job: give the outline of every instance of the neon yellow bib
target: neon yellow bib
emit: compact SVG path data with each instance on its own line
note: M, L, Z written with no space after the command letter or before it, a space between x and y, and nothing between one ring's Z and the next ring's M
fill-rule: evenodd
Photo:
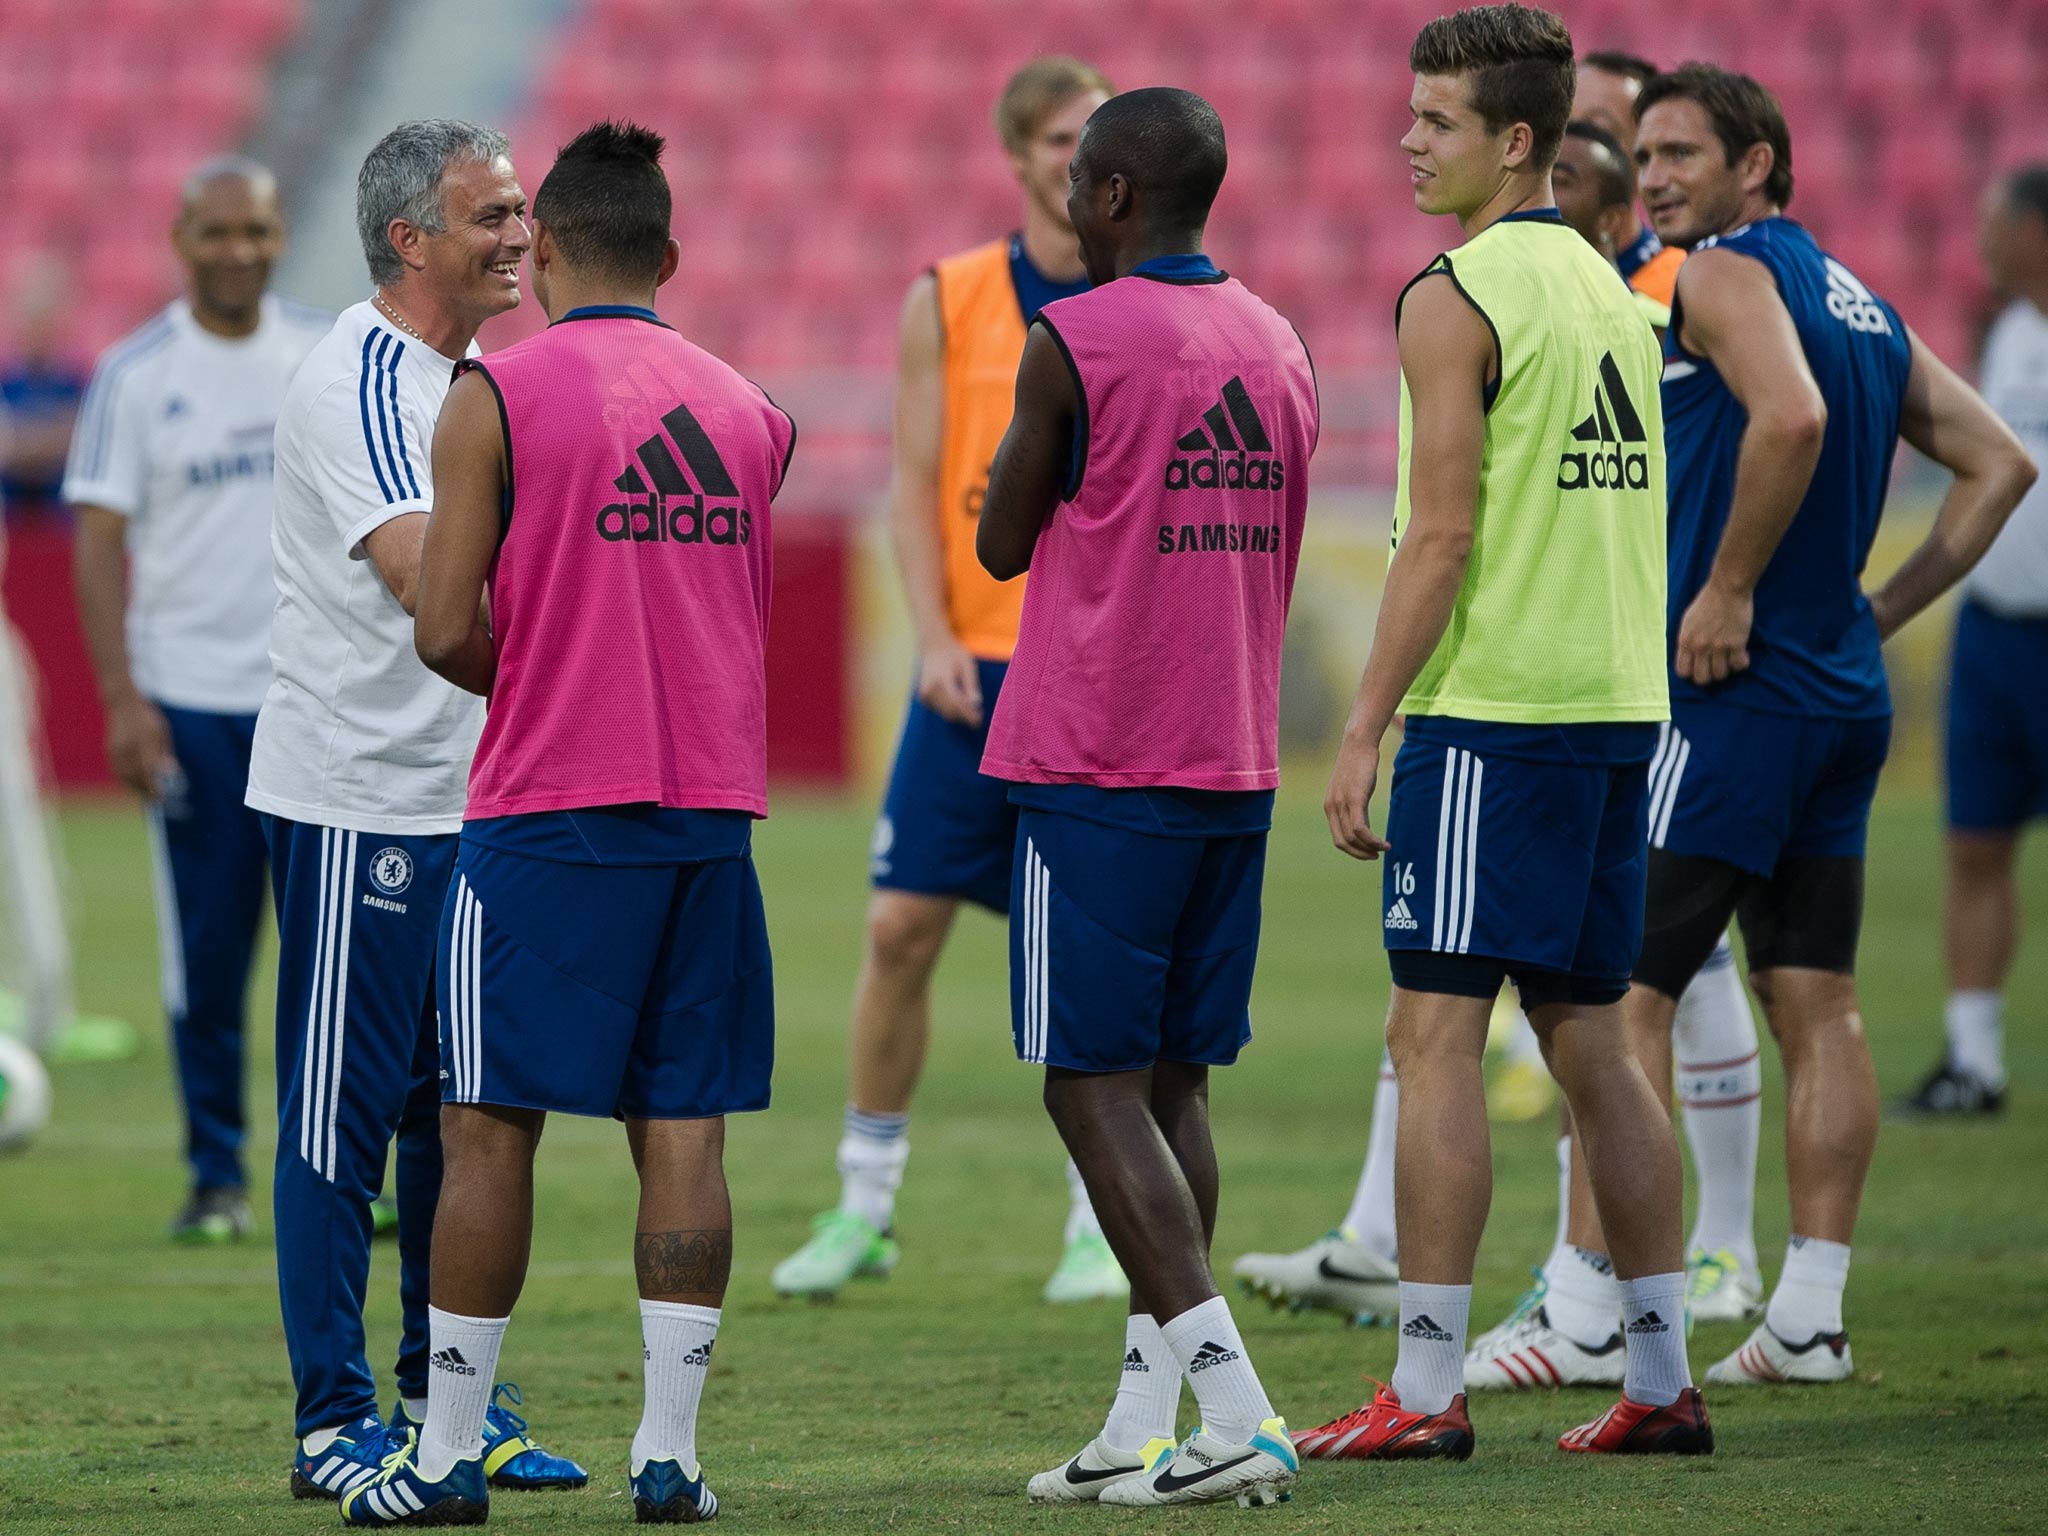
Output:
M1568 226L1548 220L1517 219L1491 225L1463 246L1438 258L1424 273L1447 272L1496 333L1501 374L1488 413L1473 550L1448 630L1402 703L1403 712L1532 724L1665 720L1669 717L1666 656L1665 467L1658 344L1636 300L1609 264ZM1400 397L1400 449L1392 542L1398 548L1410 511L1411 402L1404 377Z

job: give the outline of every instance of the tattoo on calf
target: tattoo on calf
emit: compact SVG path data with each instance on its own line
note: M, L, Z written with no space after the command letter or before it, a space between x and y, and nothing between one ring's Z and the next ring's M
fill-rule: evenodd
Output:
M733 1255L732 1232L728 1229L689 1229L657 1232L636 1232L634 1255L636 1276L641 1294L722 1293L728 1285Z

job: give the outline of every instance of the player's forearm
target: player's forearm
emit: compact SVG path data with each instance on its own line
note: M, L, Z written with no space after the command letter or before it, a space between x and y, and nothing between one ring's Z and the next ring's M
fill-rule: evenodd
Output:
M430 624L417 624L415 634L417 654L428 668L460 689L487 697L494 683L496 659L494 642L480 621L474 619L458 639L436 634Z
M1375 746L1382 739L1405 697L1447 631L1469 564L1472 541L1469 534L1433 536L1412 529L1391 564L1376 623L1371 653L1346 726L1346 736Z
M126 555L118 548L109 550L82 532L74 554L74 588L87 648L103 704L110 709L138 698L125 641L126 581Z
M1957 475L1926 538L1870 599L1881 637L1887 639L1963 578L1985 554L2036 476L2031 461L2022 456L1981 473Z
M896 565L904 590L917 644L921 652L928 652L949 642L952 636L945 605L943 563L936 500L929 492L911 492L899 485L892 498L891 535Z
M1753 415L1742 439L1728 520L1708 579L1710 584L1730 594L1751 594L1799 510L1818 463L1826 421L1824 410L1793 410L1784 416Z

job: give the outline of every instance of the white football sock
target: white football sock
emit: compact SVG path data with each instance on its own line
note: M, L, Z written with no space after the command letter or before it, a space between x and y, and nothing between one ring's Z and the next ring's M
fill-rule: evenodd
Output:
M457 1461L481 1454L485 1419L494 1388L497 1360L509 1318L476 1318L448 1312L429 1305L431 1384L427 1417L420 1434L418 1464L420 1475L429 1482L444 1479Z
M631 1470L637 1477L649 1461L676 1460L688 1475L695 1475L698 1467L695 1438L697 1414L720 1322L721 1309L641 1299L645 1388L643 1418L631 1444Z
M1069 1246L1079 1237L1085 1235L1101 1237L1103 1233L1095 1214L1081 1172L1071 1156L1065 1165L1070 1194L1070 1207L1064 1234L1064 1242Z
M402 1398L401 1401L407 1416L423 1426L428 1409L428 1397Z
M1149 1314L1131 1314L1127 1319L1125 1346L1118 1389L1102 1431L1102 1438L1119 1449L1135 1454L1153 1439L1177 1440L1176 1423L1181 1381L1181 1369L1155 1318Z
M1795 1235L1790 1239L1785 1264L1767 1309L1765 1323L1779 1338L1794 1345L1804 1344L1816 1335L1833 1335L1843 1331L1842 1304L1852 1249L1848 1245Z
M1390 1385L1404 1410L1424 1414L1442 1413L1464 1389L1463 1370L1472 1286L1423 1284L1403 1280L1399 1286L1400 1327L1397 1360Z
M1624 1396L1640 1405L1658 1407L1674 1403L1682 1391L1692 1385L1685 1345L1685 1301L1687 1278L1682 1271L1620 1282L1624 1305L1626 1348Z
M839 1209L860 1217L881 1232L891 1227L896 1196L901 1184L910 1149L907 1137L908 1113L882 1114L863 1112L850 1105L846 1107L842 1139L837 1150L837 1166L843 1178Z
M1570 1201L1572 1185L1572 1137L1565 1135L1558 1138L1554 1149L1558 1170L1557 1222L1554 1235L1553 1249L1545 1267L1547 1273L1550 1263L1555 1262L1570 1246L1567 1234L1570 1226Z
M1951 993L1946 1006L1946 1027L1949 1065L1991 1087L2002 1088L2006 1081L2003 1049L2002 994L1992 990L1968 990Z
M1203 1425L1210 1435L1229 1444L1247 1443L1265 1420L1276 1414L1251 1363L1225 1298L1217 1296L1160 1325L1163 1339L1193 1391Z
M348 1425L336 1425L322 1428L302 1437L302 1450L309 1456L318 1456L331 1446Z
M1756 1024L1726 938L1676 1004L1673 1039L1683 1123L1697 1177L1697 1209L1688 1249L1711 1254L1724 1249L1732 1250L1750 1272L1757 1268L1754 1228L1755 1187L1761 1112L1761 1071Z
M1607 1255L1566 1244L1544 1266L1546 1289L1542 1307L1553 1329L1586 1348L1597 1348L1612 1338L1620 1326L1621 1290Z
M1394 1191L1394 1156L1398 1125L1398 1088L1390 1056L1383 1053L1371 1114L1368 1152L1350 1208L1340 1226L1359 1244L1392 1263L1397 1257Z

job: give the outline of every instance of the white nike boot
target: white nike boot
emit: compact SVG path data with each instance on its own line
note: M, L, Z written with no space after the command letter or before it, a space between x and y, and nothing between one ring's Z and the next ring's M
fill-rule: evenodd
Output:
M1267 1298L1275 1307L1286 1306L1297 1311L1319 1308L1338 1312L1362 1326L1398 1316L1398 1265L1340 1231L1333 1232L1299 1250L1288 1254L1248 1253L1237 1260L1232 1271L1247 1292Z
M1071 1503L1099 1501L1105 1489L1114 1483L1138 1476L1174 1450L1174 1441L1154 1438L1137 1452L1127 1452L1098 1436L1066 1464L1031 1477L1027 1490L1031 1503Z
M1243 1508L1287 1501L1299 1473L1299 1459L1282 1418L1267 1418L1246 1444L1224 1442L1198 1429L1142 1475L1110 1482L1098 1499L1104 1505L1143 1507L1221 1502L1233 1499Z

